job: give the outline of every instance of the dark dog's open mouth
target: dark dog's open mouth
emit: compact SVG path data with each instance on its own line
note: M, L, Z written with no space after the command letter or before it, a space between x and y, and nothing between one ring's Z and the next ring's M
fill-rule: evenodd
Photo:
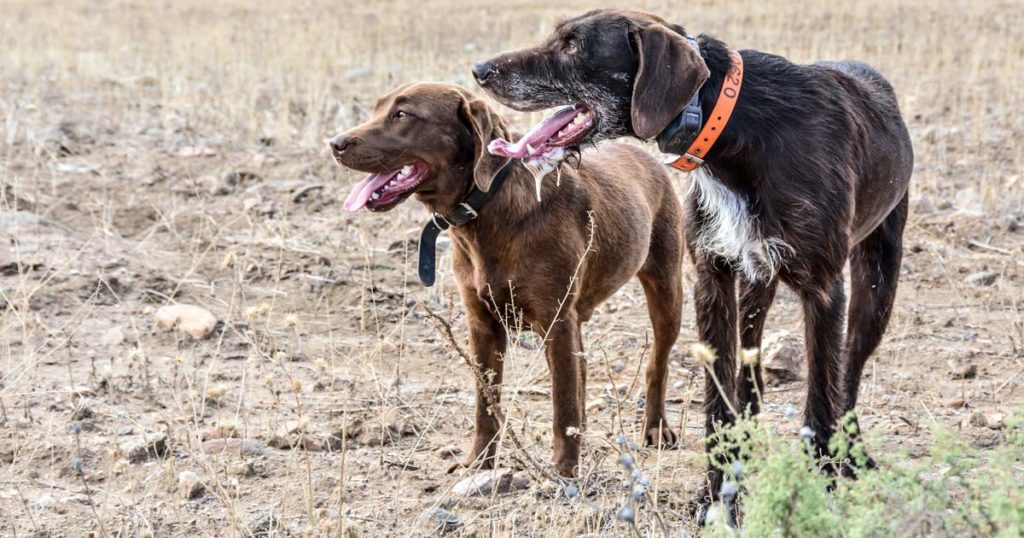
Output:
M406 165L399 169L383 173L373 173L356 185L344 203L344 209L349 212L355 212L365 207L373 211L385 210L395 206L409 196L429 176L429 167L421 162Z
M493 140L487 148L491 154L530 161L549 160L560 158L565 148L579 145L583 141L594 131L597 121L596 113L584 105L580 104L563 107L533 128L517 142L513 143L502 139Z

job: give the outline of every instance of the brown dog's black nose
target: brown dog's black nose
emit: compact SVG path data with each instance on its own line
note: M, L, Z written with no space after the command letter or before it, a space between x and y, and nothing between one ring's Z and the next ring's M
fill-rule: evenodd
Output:
M344 153L346 149L348 149L351 144L349 138L343 135L338 135L329 142L330 147L338 154Z
M487 79L489 78L493 71L491 64L487 62L477 62L472 68L472 70L474 77L479 84L484 84Z

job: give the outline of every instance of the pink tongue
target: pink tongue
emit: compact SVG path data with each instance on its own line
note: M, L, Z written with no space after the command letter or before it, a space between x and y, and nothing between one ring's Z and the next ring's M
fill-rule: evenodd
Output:
M571 105L562 108L541 122L525 135L517 143L511 143L503 139L494 139L488 146L488 152L494 155L520 159L534 156L526 146L528 145L537 150L557 132L572 121L578 112L575 106Z
M343 205L344 209L349 212L355 212L363 208L368 202L373 192L391 178L395 174L391 173L384 174L371 174L357 184L355 186Z

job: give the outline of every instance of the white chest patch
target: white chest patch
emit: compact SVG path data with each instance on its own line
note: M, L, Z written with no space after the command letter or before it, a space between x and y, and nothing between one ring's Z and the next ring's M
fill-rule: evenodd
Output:
M751 282L767 282L775 277L786 255L791 254L794 249L781 239L764 236L754 216L750 214L747 201L729 189L702 167L691 173L692 181L686 197L695 199L700 210L705 217L705 223L697 234L697 250L719 256L729 261Z

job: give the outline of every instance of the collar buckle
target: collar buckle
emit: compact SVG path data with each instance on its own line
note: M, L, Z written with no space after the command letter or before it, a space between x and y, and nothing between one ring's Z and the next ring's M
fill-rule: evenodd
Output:
M470 220L476 219L478 217L478 213L470 204L466 202L462 202L460 205L466 212Z
M442 230L449 229L447 228L452 227L452 223L446 218L444 216L437 213L433 213L431 218L433 222L436 227ZM439 218L443 223L437 222Z

